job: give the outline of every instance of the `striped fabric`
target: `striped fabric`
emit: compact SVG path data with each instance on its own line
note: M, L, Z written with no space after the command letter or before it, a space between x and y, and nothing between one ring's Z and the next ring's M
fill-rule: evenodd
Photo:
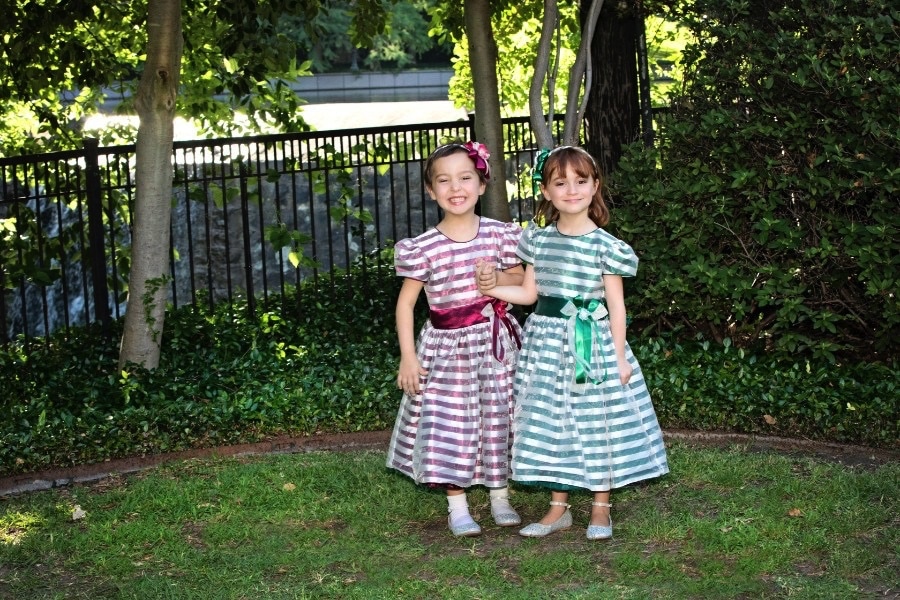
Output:
M504 325L498 329L505 352L503 363L495 359L492 350L492 322L482 323L459 329L439 330L429 322L424 323L417 342L417 354L422 367L429 372L423 382L423 394L414 397L403 394L388 451L387 465L424 484L452 484L463 488L478 484L493 488L506 486L509 473L509 457L512 438L510 427L513 404L513 380L518 351L515 341ZM483 298L477 288L475 265L479 259L492 261L498 269L508 269L522 264L515 251L522 230L516 225L482 218L477 239L463 243L454 242L433 228L415 238L402 240L395 245L395 266L398 275L424 281L429 307L438 309L459 308ZM513 329L522 338L522 330L512 318Z
M575 383L576 362L568 342L569 318L531 314L528 319L515 380L516 405L514 422L515 434L512 463L512 479L525 484L595 491L604 491L668 473L668 466L662 436L641 369L630 348L626 346L626 355L635 371L626 387L619 382L614 347L608 319L596 320L597 335L593 340L591 373L599 374L600 382ZM600 229L583 236L571 237L559 233L554 224L541 229L530 225L523 234L518 251L520 258L534 267L539 294L567 298L604 299L603 274L636 275L638 260L630 246Z

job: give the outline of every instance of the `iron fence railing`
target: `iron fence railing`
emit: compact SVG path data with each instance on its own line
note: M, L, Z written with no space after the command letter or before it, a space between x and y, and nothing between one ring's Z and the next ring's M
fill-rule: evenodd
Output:
M175 307L203 302L213 305L243 296L253 311L258 302L281 301L287 290L310 278L326 283L337 272L359 264L379 270L392 268L380 257L396 240L418 234L439 221L437 206L425 194L422 178L424 158L442 142L473 138L474 122L470 121L176 142L173 149L174 178L171 235L170 303ZM0 342L35 341L61 329L96 324L106 327L125 313L134 192L134 145L100 148L95 140L87 140L81 150L0 159ZM525 221L533 214L534 200L527 174L536 146L527 118L504 119L508 184L513 219Z

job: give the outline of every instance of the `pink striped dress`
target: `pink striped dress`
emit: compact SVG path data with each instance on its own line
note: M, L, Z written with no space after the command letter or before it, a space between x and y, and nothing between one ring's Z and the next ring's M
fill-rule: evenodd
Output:
M513 383L522 330L515 318L507 314L508 304L481 295L477 288L475 270L478 259L492 262L497 269L505 270L522 264L516 253L521 227L481 217L478 235L469 242L454 242L434 228L416 237L399 241L395 246L395 266L398 276L423 281L430 312L417 340L417 354L422 367L428 371L422 382L422 393L417 396L403 395L388 451L387 466L396 469L423 484L452 485L465 488L476 484L498 489L507 485L512 437Z

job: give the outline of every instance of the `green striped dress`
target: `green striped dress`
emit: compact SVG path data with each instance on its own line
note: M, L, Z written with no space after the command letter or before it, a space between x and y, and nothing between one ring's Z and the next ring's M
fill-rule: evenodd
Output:
M628 385L620 384L612 337L605 307L604 274L635 276L639 260L630 246L599 228L580 237L561 234L554 223L541 229L532 223L524 232L516 254L526 263L533 265L539 295L544 298L527 321L514 384L516 402L512 456L512 479L523 484L544 486L559 490L578 489L605 491L669 472L662 435L641 369L629 346L625 353L634 370Z

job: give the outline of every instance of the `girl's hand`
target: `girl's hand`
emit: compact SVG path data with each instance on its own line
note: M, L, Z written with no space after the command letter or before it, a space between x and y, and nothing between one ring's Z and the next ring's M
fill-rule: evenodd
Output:
M633 369L630 363L624 358L617 358L617 364L619 373L620 381L622 385L626 385L629 381L633 373Z
M413 396L421 393L421 378L427 375L427 370L421 367L417 357L414 356L408 359L401 358L400 366L397 379L397 387L408 395Z
M498 279L495 267L492 263L479 259L476 265L476 276L479 290L483 295L497 286L497 281Z

